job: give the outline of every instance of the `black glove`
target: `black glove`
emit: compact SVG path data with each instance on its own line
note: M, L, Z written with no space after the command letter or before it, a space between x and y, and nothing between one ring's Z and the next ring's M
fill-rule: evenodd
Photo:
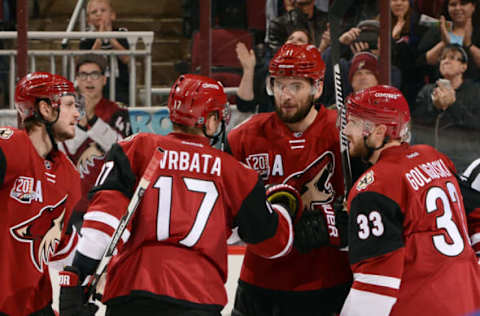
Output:
M344 202L344 197L340 196L335 200L333 204L333 208L335 213L335 218L336 226L339 232L340 238L340 247L342 248L348 246L348 231L349 215Z
M324 215L321 210L304 210L301 217L294 227L294 246L300 253L306 253L313 249L325 246L329 244L329 235Z
M92 303L86 303L85 289L80 285L79 276L79 272L77 268L72 266L67 266L64 270L59 273L60 281L60 294L59 307L61 316L94 316L99 307Z
M301 215L300 213L303 209L303 203L300 194L293 186L286 184L277 184L275 185L270 185L266 187L266 196L268 201L273 204L281 204L286 208L290 215L293 221Z

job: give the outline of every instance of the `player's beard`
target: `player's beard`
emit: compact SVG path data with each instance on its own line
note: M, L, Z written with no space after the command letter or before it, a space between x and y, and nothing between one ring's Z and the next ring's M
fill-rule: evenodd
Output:
M352 139L349 140L349 153L351 157L357 157L362 159L363 160L367 155L367 150L363 142L364 142L363 138L358 138L352 141Z
M64 126L61 127L58 123L58 122L53 125L53 128L54 134L56 142L62 142L66 140L71 139L75 137L75 131L74 127L67 126L64 122Z
M309 113L313 105L313 100L314 102L313 96L309 96L308 99L303 105L299 107L297 112L292 115L290 115L283 113L281 108L279 106L275 106L275 110L278 116L283 122L288 123L296 123L302 121Z

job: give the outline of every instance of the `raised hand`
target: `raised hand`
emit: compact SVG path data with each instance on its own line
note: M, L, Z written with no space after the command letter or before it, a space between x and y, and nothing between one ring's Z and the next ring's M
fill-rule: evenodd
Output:
M248 50L247 46L242 42L238 42L236 46L236 51L237 57L239 60L244 70L249 70L253 71L256 64L256 58L253 49Z

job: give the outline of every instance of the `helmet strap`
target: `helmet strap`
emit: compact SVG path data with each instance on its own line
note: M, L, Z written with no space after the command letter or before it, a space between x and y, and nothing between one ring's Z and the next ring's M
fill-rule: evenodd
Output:
M218 142L221 137L221 149L223 152L223 149L225 141L225 137L226 125L224 120L221 121L220 131L217 133L213 135L209 135L206 133L206 129L205 125L202 127L203 135L210 139L210 145L213 146Z
M390 137L388 136L384 137L383 141L381 145L377 147L373 147L368 145L367 141L368 137L372 134L370 134L363 137L364 142L364 146L367 150L367 155L363 160L368 162L371 157L375 151L380 149L384 147L387 142L389 141Z

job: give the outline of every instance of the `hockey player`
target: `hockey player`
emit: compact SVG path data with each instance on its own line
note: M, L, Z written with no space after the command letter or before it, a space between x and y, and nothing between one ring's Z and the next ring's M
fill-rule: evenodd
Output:
M343 183L340 160L338 131L336 127L336 111L327 109L321 104L317 109L313 103L322 95L325 66L317 49L311 45L284 44L272 60L269 67L270 76L267 83L269 94L274 96L276 112L255 115L229 132L227 149L238 159L259 172L266 184L289 183L301 192L303 202L307 210L295 225L294 250L285 258L267 260L248 250L245 255L235 299L233 315L238 316L290 316L331 315L339 312L347 295L352 276L348 263L347 254L327 244L339 243L339 233L331 205L337 194L343 192Z
M220 138L229 117L226 96L221 85L210 78L194 75L181 75L171 89L168 104L174 131L166 136L142 133L114 145L107 156L107 160L94 188L94 197L85 216L78 248L72 267L68 267L61 274L60 312L62 316L77 315L83 308L82 292L78 284L89 274L93 272L124 212L138 180L157 147L163 149L163 155L150 187L146 190L143 199L121 241L117 254L110 263L103 300L107 305L107 313L114 315L218 315L226 302L225 282L227 275L227 240L233 227L238 227L238 233L254 252L266 258L273 258L285 255L290 251L293 241L293 230L289 211L294 215L296 209L302 210L299 192L287 185L274 187L267 192L273 201L280 200L280 204L267 204L264 186L257 173L227 154L209 146L209 141Z
M453 163L444 155L427 145L411 146L406 142L409 138L409 126L410 118L409 107L401 92L391 86L376 86L356 93L347 102L348 123L345 132L350 142L349 152L353 156L359 156L373 164L356 182L349 194L348 207L350 213L349 238L349 255L354 277L354 283L342 310L341 316L384 315L402 315L445 316L465 315L480 307L480 286L479 267L468 237L464 206Z
M52 255L66 255L75 242L73 238L67 242L66 229L73 207L80 198L80 180L78 172L68 158L61 152L57 150L56 143L72 138L75 134L75 126L80 115L77 105L73 84L61 76L37 72L28 75L18 82L15 93L15 105L26 130L21 130L11 127L0 127L0 205L2 216L0 223L0 250L2 254L2 265L0 271L0 315L33 315L37 316L54 315L50 305L52 300L52 292L47 265L51 260Z
M88 204L87 194L94 184L105 159L105 154L113 144L131 134L129 115L127 109L123 108L121 104L113 102L103 97L102 92L107 80L105 76L106 62L103 56L91 54L80 56L76 65L76 77L79 91L85 102L85 115L78 123L75 137L59 144L59 148L67 154L79 170L82 182L82 198L75 208L75 212L80 212L79 217L86 211Z

